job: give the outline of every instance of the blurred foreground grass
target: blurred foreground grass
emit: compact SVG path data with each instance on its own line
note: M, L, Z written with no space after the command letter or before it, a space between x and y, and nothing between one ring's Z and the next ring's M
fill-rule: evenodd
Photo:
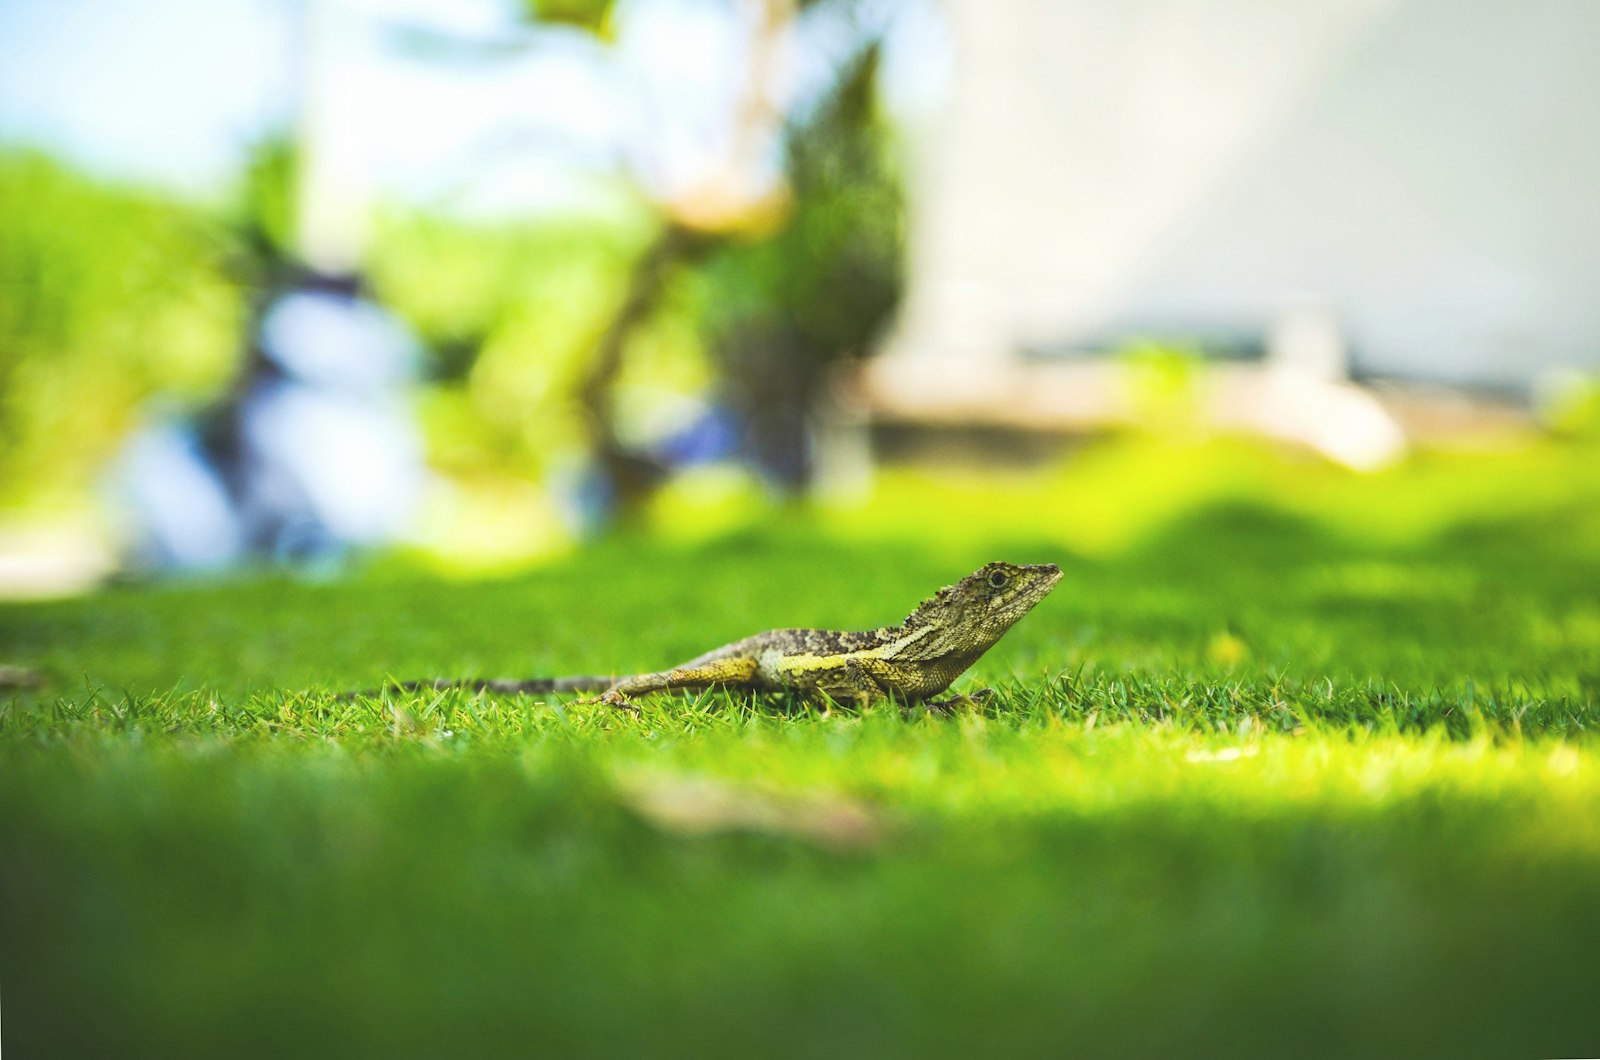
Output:
M9 1043L23 1051L774 1054L1083 1053L1593 1055L1600 1032L1600 479L1589 451L1555 445L1479 457L1426 457L1371 479L1249 450L1164 444L1093 450L1059 475L964 484L893 477L868 509L603 544L511 581L460 585L390 566L332 586L253 577L226 584L118 589L87 600L0 608L0 662L37 668L50 682L0 706L0 922ZM818 712L715 695L649 700L640 719L596 708L455 693L336 703L328 692L398 677L651 669L760 628L793 624L862 627L895 620L931 590L991 558L1061 562L1067 581L974 670L1002 694L981 713L952 719Z

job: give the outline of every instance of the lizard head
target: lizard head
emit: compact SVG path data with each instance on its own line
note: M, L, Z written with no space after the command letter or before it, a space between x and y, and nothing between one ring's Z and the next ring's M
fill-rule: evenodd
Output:
M923 602L907 620L907 624L933 624L960 631L962 640L985 647L992 643L1029 611L1057 585L1063 576L1060 568L1053 564L1020 565L993 561Z

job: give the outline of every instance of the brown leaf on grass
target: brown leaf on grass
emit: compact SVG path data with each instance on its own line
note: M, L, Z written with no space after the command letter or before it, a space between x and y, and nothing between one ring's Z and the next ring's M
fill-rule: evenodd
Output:
M27 667L12 665L0 664L0 690L42 687L45 682L44 675L39 671Z
M632 809L661 830L687 835L706 835L727 832L750 832L798 838L841 850L857 850L874 846L884 837L885 825L880 814L861 802L827 792L777 793L717 779L640 771L620 775L616 783L624 800Z

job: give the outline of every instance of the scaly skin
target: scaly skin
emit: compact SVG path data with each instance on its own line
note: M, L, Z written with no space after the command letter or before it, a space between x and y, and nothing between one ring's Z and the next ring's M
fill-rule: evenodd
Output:
M467 687L498 692L603 691L597 701L631 710L631 698L657 692L711 688L740 688L862 706L884 698L941 707L968 700L964 697L934 700L1055 587L1063 575L1055 564L1021 565L995 561L925 600L898 626L855 632L803 629L771 630L728 644L668 670L619 678L577 677L512 681L424 681L399 685L405 689Z

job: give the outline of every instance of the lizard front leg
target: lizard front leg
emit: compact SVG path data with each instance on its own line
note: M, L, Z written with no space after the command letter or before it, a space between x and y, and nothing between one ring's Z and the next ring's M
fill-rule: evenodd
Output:
M926 672L898 661L867 657L861 660L861 664L880 688L901 702L908 714L918 707L937 713L949 714L958 708L978 708L995 694L993 690L985 688L976 689L970 693L954 692L937 699L941 693L948 691L952 675Z
M598 701L612 706L631 708L630 698L659 691L695 689L719 686L751 686L757 670L757 660L746 657L729 657L694 666L678 667L667 671L631 676L618 681L598 697Z
M790 680L796 690L808 695L821 695L834 702L853 706L859 709L887 696L888 691L859 660L846 658L841 660L832 660L792 671Z

